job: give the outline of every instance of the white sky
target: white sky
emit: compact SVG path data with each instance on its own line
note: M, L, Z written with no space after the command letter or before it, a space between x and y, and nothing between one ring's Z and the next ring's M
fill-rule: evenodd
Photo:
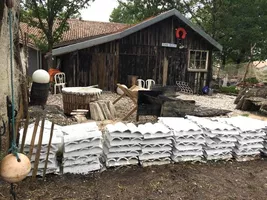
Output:
M100 21L108 22L109 21L109 17L114 8L118 6L117 0L95 0L91 5L90 7L84 10L81 10L81 15L83 20Z

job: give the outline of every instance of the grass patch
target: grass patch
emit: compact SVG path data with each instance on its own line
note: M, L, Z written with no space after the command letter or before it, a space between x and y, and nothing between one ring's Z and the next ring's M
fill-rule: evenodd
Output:
M239 92L238 88L237 90L235 86L229 86L227 87L220 87L219 91L220 93L231 94L238 94Z

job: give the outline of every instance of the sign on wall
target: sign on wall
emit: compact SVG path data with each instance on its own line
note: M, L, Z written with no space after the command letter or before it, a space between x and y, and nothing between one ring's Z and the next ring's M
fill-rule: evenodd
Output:
M162 43L163 48L164 47L177 48L177 44L169 43Z

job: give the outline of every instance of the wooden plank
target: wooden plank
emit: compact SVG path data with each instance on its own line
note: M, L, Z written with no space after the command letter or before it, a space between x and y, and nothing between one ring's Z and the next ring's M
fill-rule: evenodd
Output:
M40 158L40 154L42 145L42 143L44 128L45 118L43 118L41 124L41 128L40 132L39 137L37 148L37 150L35 156L34 168L32 174L32 180L34 181L36 178L37 173L38 171L38 167Z
M43 174L43 180L45 179L46 171L48 163L48 160L50 152L53 135L54 127L54 122L52 122L51 128L49 141L48 146L46 158L45 163Z
M24 126L24 128L22 138L21 147L20 152L23 153L24 149L25 142L28 129L29 121L29 114L28 114L25 121Z
M31 141L30 146L29 155L28 156L31 161L32 154L33 152L34 144L35 140L38 127L40 119L39 117L38 117L35 122L34 127L34 128Z
M167 85L168 73L168 61L167 57L164 57L163 68L163 86L166 86Z

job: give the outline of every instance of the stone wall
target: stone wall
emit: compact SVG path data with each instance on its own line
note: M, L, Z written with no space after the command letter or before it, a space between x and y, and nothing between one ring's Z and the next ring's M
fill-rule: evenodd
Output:
M0 113L1 117L6 118L6 96L10 96L11 98L11 87L10 78L11 74L10 65L10 48L9 39L8 16L8 9L5 5L1 5L0 8L0 17L2 17L1 21L0 36L0 72L0 86L1 84L0 91ZM16 46L14 43L14 49L13 53L14 53L13 57L14 71L15 77L14 75L14 80L15 86L14 84L15 94L16 99L17 101L20 91L21 91L20 86L20 80L21 80L20 76L23 75L20 69L22 67L18 67L18 63L17 59L15 59ZM15 7L14 5L13 12L13 40L15 41L18 34L19 29L18 28L19 21L18 16L19 5L17 1L14 1ZM16 104L16 110L18 107L17 102ZM2 1L1 4L5 4ZM16 56L20 58L20 55Z
M8 24L9 26L8 15L8 9L5 5L5 1L1 1L0 4L0 62L0 116L0 120L2 118L6 123L7 119L6 98L8 95L11 99L11 85L10 78L11 74L10 65L10 54L9 33L9 29ZM18 100L22 90L21 84L23 79L23 74L22 65L20 61L20 56L18 43L19 23L19 1L14 1L13 16L13 30L14 52L13 50L14 77L15 100L16 100L15 107L18 111L19 104L18 106ZM2 150L6 143L2 139Z

